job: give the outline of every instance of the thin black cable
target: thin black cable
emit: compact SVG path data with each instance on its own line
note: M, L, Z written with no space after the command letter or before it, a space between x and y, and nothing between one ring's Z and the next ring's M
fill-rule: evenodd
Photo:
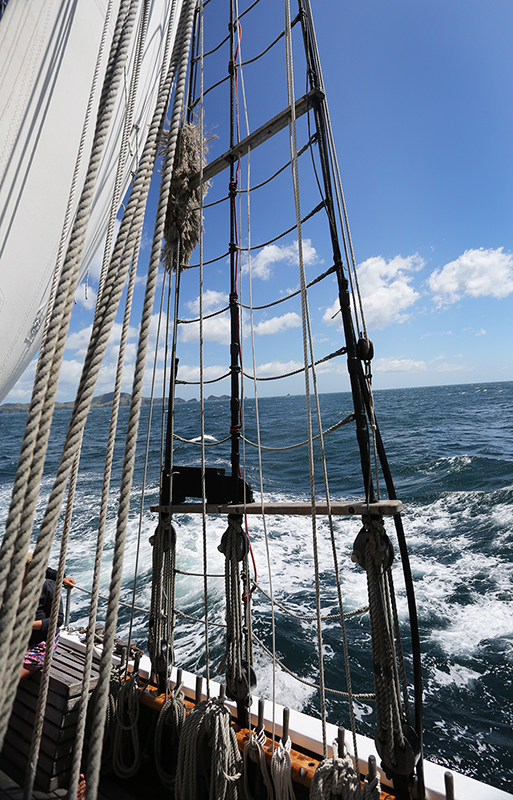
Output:
M251 248L240 247L239 250L246 252L251 249L251 251L264 248L287 235L297 229L297 225L295 223L293 226L271 239L263 243L256 245L252 245ZM300 221L303 224L319 212L319 211L326 206L324 200L319 204Z

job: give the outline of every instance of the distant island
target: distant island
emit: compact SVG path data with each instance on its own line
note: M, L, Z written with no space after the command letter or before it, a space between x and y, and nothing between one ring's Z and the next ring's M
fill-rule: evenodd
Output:
M24 412L28 412L30 403L4 403L0 408L0 414L8 414ZM94 397L91 404L91 408L104 408L112 405L113 396L113 392L111 392ZM55 409L73 409L74 401L68 402L55 402ZM121 393L120 400L120 406L128 406L132 396L128 393ZM205 398L205 402L221 400L229 400L229 395L223 395L219 396L211 395ZM175 403L198 403L197 398L192 398L188 400L184 400L183 398L175 397ZM142 405L150 405L152 398L142 398ZM153 403L160 404L163 398L154 398Z

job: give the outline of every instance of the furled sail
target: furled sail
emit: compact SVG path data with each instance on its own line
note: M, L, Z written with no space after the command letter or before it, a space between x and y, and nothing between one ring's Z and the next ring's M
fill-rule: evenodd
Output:
M9 2L0 22L0 402L7 395L36 353L40 343L81 136L106 16L110 5L110 17L91 115L71 206L70 221L76 209L86 171L94 127L95 114L120 0L44 0L28 0L22 3ZM124 160L120 196L126 191L144 143L164 61L171 48L166 48L167 30L172 48L182 0L151 0L142 61L128 152ZM82 280L105 237L125 116L125 103L136 50L144 4L139 2L127 63L125 87L120 88L99 171L80 273Z

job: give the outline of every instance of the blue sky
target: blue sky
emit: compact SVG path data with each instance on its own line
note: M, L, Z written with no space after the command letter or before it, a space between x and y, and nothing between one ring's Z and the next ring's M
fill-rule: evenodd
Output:
M370 337L375 341L374 386L380 388L513 380L512 338L513 248L512 220L513 168L513 111L511 85L513 70L513 6L509 0L389 0L311 0ZM259 374L275 374L300 361L301 351L291 341L299 331L299 306L284 304L255 318L256 363ZM252 254L255 304L276 297L297 286L297 237L291 236ZM243 70L252 130L287 104L282 42L261 74L253 67ZM99 267L92 266L88 299L79 288L59 393L60 400L71 399L80 371ZM264 241L294 223L294 205L283 200L290 188L285 180L251 210L251 243ZM341 345L334 283L329 278L311 299L316 358ZM260 18L258 9L243 19L242 60L259 52L279 31L284 19L280 2L269 15ZM219 316L206 329L205 362L208 376L223 374L229 363L226 316ZM330 266L330 245L316 218L303 231L308 280ZM210 144L209 160L223 151L226 97L222 87L205 107L205 126L215 137ZM227 304L226 263L222 260L206 270L204 304L213 311ZM205 259L227 251L227 231L217 209L205 213ZM251 157L251 183L281 164L278 145L288 145L286 136ZM188 327L181 335L181 377L197 377L199 358ZM332 364L319 372L321 391L347 390L343 369ZM205 35L206 49L225 35L226 24L211 15ZM96 393L109 390L116 352L114 344L108 353ZM199 291L193 280L184 291L182 316L194 316ZM29 400L33 364L6 400ZM259 393L273 395L302 390L297 382L260 384ZM127 365L134 359L143 277L139 281ZM306 171L301 187L307 189L303 214L316 204L313 176ZM224 195L228 172L212 184L206 202ZM243 346L251 372L249 319L244 318ZM298 63L295 79L297 97L304 92L304 72ZM207 394L228 393L227 381L207 389ZM215 73L222 77L226 58L212 59ZM197 387L182 387L177 393L186 398L197 396ZM143 262L152 236L149 222L143 240ZM247 288L247 258L243 257L241 283ZM128 367L123 389L130 392L130 371ZM303 122L299 132L300 145L307 133ZM155 186L149 204L155 206Z

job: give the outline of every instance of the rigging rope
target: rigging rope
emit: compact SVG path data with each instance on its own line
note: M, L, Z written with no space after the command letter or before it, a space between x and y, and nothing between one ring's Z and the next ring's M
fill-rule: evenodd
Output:
M295 796L292 783L291 770L291 759L290 755L291 745L291 740L288 736L285 742L280 738L278 745L273 752L271 763L271 771L275 792L275 796L276 800L295 800Z
M91 204L94 185L114 103L121 77L137 6L135 2L128 9L123 1L120 8L106 78L103 89L91 158L57 291L52 315L38 366L13 492L0 559L0 595L4 594L0 620L0 678L3 686L14 682L29 637L56 523L69 473L80 443L86 410L84 403L80 414L74 409L66 444L66 457L63 457L40 531L29 573L20 598L21 583L50 430L51 414L57 388L57 377L64 351L65 339L74 298L74 292ZM3 712L0 716L0 745L4 738L13 700L10 692L0 691L0 696L4 699Z
M142 393L142 386L151 317L160 259L160 249L167 206L169 180L172 171L177 134L185 88L187 65L195 3L191 0L183 3L180 24L180 50L178 76L175 91L171 129L163 172L162 185L160 194L141 322L128 425L121 485L115 546L114 550L109 602L105 626L104 647L100 668L97 699L93 712L93 730L102 731L107 707L108 684L111 666L110 653L114 639L122 572L122 566L130 501L130 492L133 475L135 450ZM88 762L92 773L86 788L87 798L96 796L100 768L101 736L95 736L91 746Z
M308 444L309 458L310 490L312 509L315 509L315 491L311 409L310 404L310 382L308 365L310 360L314 363L314 359L308 352L308 338L311 346L311 332L309 326L309 316L304 259L303 254L302 225L299 194L299 183L297 157L297 144L292 43L291 31L290 2L285 0L286 59L287 75L287 97L291 114L289 126L289 134L292 171L292 176L298 240L298 249L301 292L303 347L306 406L309 446ZM323 752L325 756L327 748L326 733L326 712L324 688L324 675L320 599L320 588L316 514L312 512L312 540L316 594L317 632L317 640L319 668L321 716L323 743Z

